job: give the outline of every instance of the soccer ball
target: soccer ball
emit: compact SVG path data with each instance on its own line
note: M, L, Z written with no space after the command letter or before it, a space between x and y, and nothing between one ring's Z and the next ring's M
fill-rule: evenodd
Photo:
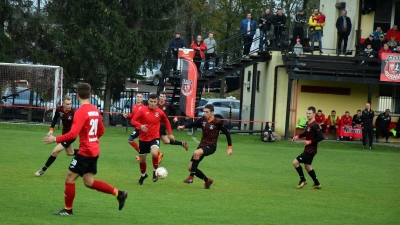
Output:
M163 179L167 177L168 173L168 171L163 167L159 167L156 171L156 175L159 179Z

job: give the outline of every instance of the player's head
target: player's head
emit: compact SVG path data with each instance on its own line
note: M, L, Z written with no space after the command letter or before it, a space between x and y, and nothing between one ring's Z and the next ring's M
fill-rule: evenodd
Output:
M158 101L158 97L157 94L150 94L149 97L148 101L148 105L149 109L155 109Z
M346 111L345 114L346 117L349 117L350 115L349 111Z
M166 99L166 92L165 91L161 91L159 97L159 101L160 103L164 103Z
M204 116L206 119L210 119L214 114L214 106L210 104L207 104L204 108L203 110Z
M64 112L65 111L70 111L72 107L71 98L69 95L65 95L63 98L63 102L62 103Z
M79 82L77 86L77 97L82 100L86 100L90 98L91 96L91 88L90 84L86 83Z
M332 116L335 116L336 115L336 111L334 110L332 110L331 113Z
M317 112L318 116L321 116L322 114L322 110L318 110Z
M316 111L315 107L311 106L307 108L307 113L306 111L307 118L308 120L312 120L315 116Z
M390 109L386 109L385 111L385 115L389 115L390 113Z
M361 116L361 110L357 110L357 116Z
M143 95L141 93L137 93L136 98L136 104L141 104L143 100Z

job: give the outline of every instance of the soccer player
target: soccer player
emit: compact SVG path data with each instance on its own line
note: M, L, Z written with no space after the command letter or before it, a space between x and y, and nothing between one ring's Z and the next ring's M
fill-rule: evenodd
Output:
M166 92L162 91L159 96L159 101L157 105L157 107L164 111L164 112L167 117L170 113L176 117L173 118L173 122L176 123L178 120L176 116L176 110L173 105L166 102ZM188 149L186 140L181 142L176 140L172 141L167 137L166 127L165 126L163 122L161 121L160 131L160 135L161 139L164 144L179 145L185 148L186 152Z
M153 182L157 182L158 179L155 172L158 167L159 163L159 159L160 131L159 133L161 120L164 124L171 140L174 141L174 137L172 134L171 126L167 117L163 111L157 107L157 94L150 94L148 102L148 106L144 107L135 114L131 121L131 123L136 129L140 129L139 140L139 162L140 166L141 176L138 182L139 185L142 185L144 180L148 177L146 170L146 155L150 153L152 154L153 174Z
M97 172L97 161L100 153L99 144L99 139L104 133L104 128L101 116L99 110L90 103L91 91L91 86L86 83L78 83L77 88L77 98L79 99L81 106L75 113L75 117L70 131L64 135L55 137L51 135L46 136L42 139L47 144L55 142L60 143L73 140L79 135L80 140L79 150L72 160L69 167L65 180L65 189L64 194L65 208L53 214L64 216L73 215L73 203L75 196L75 181L79 176L83 177L83 181L86 187L102 192L116 196L119 203L119 210L123 209L128 194L126 191L118 190L112 186L102 181L95 180L94 177Z
M62 106L57 107L50 127L50 130L47 135L49 136L53 134L54 127L60 117L63 125L62 134L66 134L70 131L75 111L72 107L71 102L71 97L66 94L63 98ZM70 141L61 143L56 146L51 153L44 166L40 170L35 173L35 176L39 177L43 175L45 172L52 164L56 159L57 155L63 150L65 149L65 151L68 156L72 156L76 154L77 150L73 150L72 144L75 140Z
M317 153L317 148L318 142L323 141L324 137L317 122L315 121L315 117L316 109L312 106L308 108L306 113L308 121L304 132L299 135L293 137L292 141L295 141L300 138L306 137L305 146L304 152L294 159L293 164L300 177L300 181L297 187L299 189L306 185L307 183L300 163L304 163L306 170L313 180L314 182L313 189L321 189L321 184L317 178L316 174L311 165L314 157Z
M219 133L221 130L226 136L228 144L227 154L229 157L232 153L232 143L230 134L228 130L224 127L223 122L219 119L214 117L214 106L209 104L208 104L203 108L204 116L189 124L185 126L178 126L177 130L181 130L187 128L197 127L201 126L203 132L201 141L199 145L195 151L190 161L188 168L190 175L183 182L188 184L193 183L194 175L201 179L205 181L204 186L205 189L209 189L213 182L213 180L207 177L198 167L199 164L203 159L206 156L212 155L216 150Z
M146 106L142 104L143 100L143 95L140 93L139 92L136 96L136 104L132 106L132 112L129 114L123 114L124 117L130 119L132 119L137 112L141 110L141 108L142 108ZM138 152L139 152L139 145L133 140L136 139L139 135L140 131L139 129L135 129L132 133L128 139L128 143ZM160 164L162 160L162 158L163 156L161 152L159 152L158 155L159 162L157 163ZM139 161L139 156L135 156L136 160Z

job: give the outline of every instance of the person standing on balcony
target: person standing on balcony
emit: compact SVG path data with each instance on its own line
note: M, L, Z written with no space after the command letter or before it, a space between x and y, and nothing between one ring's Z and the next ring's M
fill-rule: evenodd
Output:
M306 18L303 12L303 9L299 9L298 14L296 14L295 21L294 20L293 38L291 44L291 46L294 46L296 44L296 40L299 39L300 39L300 44L302 44L304 39L304 28L303 30L304 25L306 22Z
M198 35L196 39L196 40L191 43L190 48L194 50L195 52L194 57L194 61L196 65L199 74L200 72L200 68L202 60L204 57L207 46L203 41L201 35Z
M279 48L281 40L284 39L284 35L282 35L282 31L285 31L286 17L287 16L283 14L282 9L278 9L277 13L274 18L274 33L275 37L274 44L275 48ZM281 47L283 50L283 45Z
M186 48L184 40L180 37L180 33L176 31L175 34L175 36L171 41L169 46L172 52L174 58L173 63L172 62L174 74L176 74L177 71L178 55L179 48Z
M345 10L342 11L342 16L339 17L336 22L336 26L338 34L337 54L346 54L347 50L347 47L348 37L350 34L352 27L351 21L349 17L347 17L347 11ZM342 41L343 43L343 49L342 46Z
M243 20L241 24L240 31L242 35L244 42L243 56L247 58L250 52L250 48L253 41L253 37L256 31L257 27L256 23L252 18L251 14L250 13L246 15L248 16Z
M261 16L259 20L259 28L260 34L259 47L259 51L263 51L264 50L263 47L268 45L268 40L269 34L271 27L272 22L273 24L273 16L270 12L270 9L266 9L264 13Z
M219 59L216 54L216 49L217 45L216 41L213 37L213 33L211 32L210 31L208 38L207 37L204 41L205 45L206 43L207 49L205 56L205 70L208 71L209 69L209 63L210 59L215 59L213 60L214 62L213 67L214 69L217 68L219 60Z
M311 52L313 52L315 39L317 39L319 44L320 53L322 54L322 39L321 41L322 35L322 31L323 27L325 24L325 22L321 23L318 21L321 21L323 17L321 15L319 12L319 9L314 9L314 13L310 16L308 24L309 24L311 32Z
M399 32L398 27L397 25L393 25L392 29L388 30L386 34L386 40L389 41L390 41L390 39L392 36L395 37L395 41L397 42L400 41L400 30Z

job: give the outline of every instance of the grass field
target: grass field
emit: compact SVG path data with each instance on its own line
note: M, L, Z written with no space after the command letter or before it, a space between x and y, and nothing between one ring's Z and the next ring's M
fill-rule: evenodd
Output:
M266 143L260 142L259 136L233 135L233 156L226 156L226 139L221 134L217 153L203 160L199 168L215 181L210 190L203 189L203 182L196 178L194 184L188 185L182 182L188 175L186 168L192 152L198 144L183 131L174 133L178 140L187 140L190 148L189 152L178 146L161 145L161 150L165 155L162 165L168 169L170 175L165 179L154 183L148 178L142 186L136 184L140 175L138 163L134 160L135 152L126 141L128 136L124 128L112 127L106 129L106 133L101 139L101 156L99 160L97 178L129 192L125 208L118 212L118 204L114 197L84 187L81 178L77 182L77 190L74 205L74 217L56 217L51 214L63 208L64 177L71 158L62 153L48 171L41 177L34 177L34 172L41 168L55 145L44 145L41 140L48 130L48 126L16 125L0 124L1 149L0 190L0 224L67 224L71 225L90 224L270 224L397 224L400 219L399 168L400 148L376 146L374 150L361 150L361 144L322 142L313 165L322 185L322 190L311 189L312 180L306 173L306 178L311 182L302 189L295 188L299 180L298 175L291 164L293 159L302 152L303 144L285 141ZM148 170L150 170L151 159L148 159ZM200 139L200 133L196 133L195 138Z

